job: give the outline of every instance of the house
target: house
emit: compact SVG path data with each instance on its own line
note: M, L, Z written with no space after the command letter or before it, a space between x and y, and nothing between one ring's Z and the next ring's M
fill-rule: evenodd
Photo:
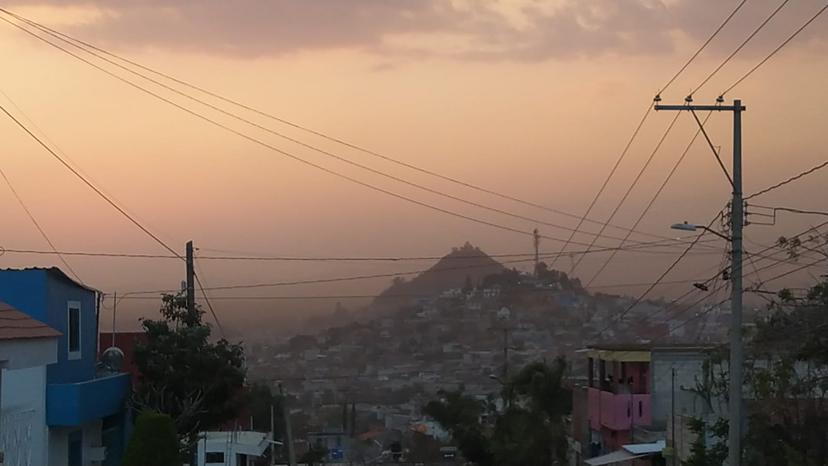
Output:
M41 322L58 331L56 361L46 367L45 411L48 434L46 462L37 463L52 466L119 466L125 448L128 423L126 405L130 390L130 375L114 370L99 370L97 362L100 293L71 279L57 268L0 269L0 299L32 318Z
M684 388L695 386L705 372L705 362L712 347L693 344L654 345L650 344L594 345L581 351L586 354L586 386L574 389L571 444L582 450L572 454L584 458L587 465L610 464L631 459L630 454L639 457L633 464L662 464L661 450L655 450L667 437L668 422L673 414L695 412L703 408L692 393Z
M47 365L57 362L57 340L61 333L41 322L36 320L0 301L0 464L13 465L37 465L46 464L48 447L48 430L46 422L46 381Z
M201 432L197 447L197 466L252 466L263 457L270 447L275 444L271 439L269 434L252 431L220 431L216 432Z

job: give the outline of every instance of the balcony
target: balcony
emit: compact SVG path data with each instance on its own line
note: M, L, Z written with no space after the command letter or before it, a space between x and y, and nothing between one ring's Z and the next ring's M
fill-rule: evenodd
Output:
M89 421L113 415L123 410L130 390L130 375L125 373L121 373L77 383L59 384L47 384L46 413L48 426L79 426Z
M652 424L651 395L647 394L617 394L592 388L588 388L588 416L591 430L600 430L602 427L618 431L630 430L632 426L646 426Z

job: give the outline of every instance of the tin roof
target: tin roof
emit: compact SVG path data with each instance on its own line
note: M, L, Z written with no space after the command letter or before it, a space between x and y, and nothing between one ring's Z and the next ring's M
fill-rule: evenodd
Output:
M58 331L41 322L30 317L24 313L17 310L4 302L0 301L0 340L26 339L39 338L52 338L61 335Z
M98 293L101 291L88 286L75 280L70 277L58 267L52 266L54 267L38 267L16 268L8 268L0 269L0 271L29 271L33 270L38 271L44 271L59 279L86 290Z

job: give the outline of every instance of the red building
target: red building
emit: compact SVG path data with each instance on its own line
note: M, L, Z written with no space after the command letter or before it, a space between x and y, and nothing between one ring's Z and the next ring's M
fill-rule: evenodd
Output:
M122 371L131 374L132 386L135 387L139 380L140 373L135 363L134 358L135 349L136 345L147 341L147 334L142 332L115 332L114 346L120 349L124 354L124 362ZM99 339L99 359L101 353L113 345L112 332L101 332Z

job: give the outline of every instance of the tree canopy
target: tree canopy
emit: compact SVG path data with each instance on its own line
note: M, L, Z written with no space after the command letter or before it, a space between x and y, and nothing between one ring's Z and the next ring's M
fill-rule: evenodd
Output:
M198 432L216 427L236 415L245 376L243 350L240 344L232 344L224 339L211 342L211 327L202 321L203 312L197 306L195 313L188 312L185 297L180 295L163 295L161 312L162 319L156 320L142 320L142 326L148 337L146 342L136 346L135 361L141 376L133 398L138 410L151 410L169 415L174 419L177 432L184 448L189 449L194 445Z

